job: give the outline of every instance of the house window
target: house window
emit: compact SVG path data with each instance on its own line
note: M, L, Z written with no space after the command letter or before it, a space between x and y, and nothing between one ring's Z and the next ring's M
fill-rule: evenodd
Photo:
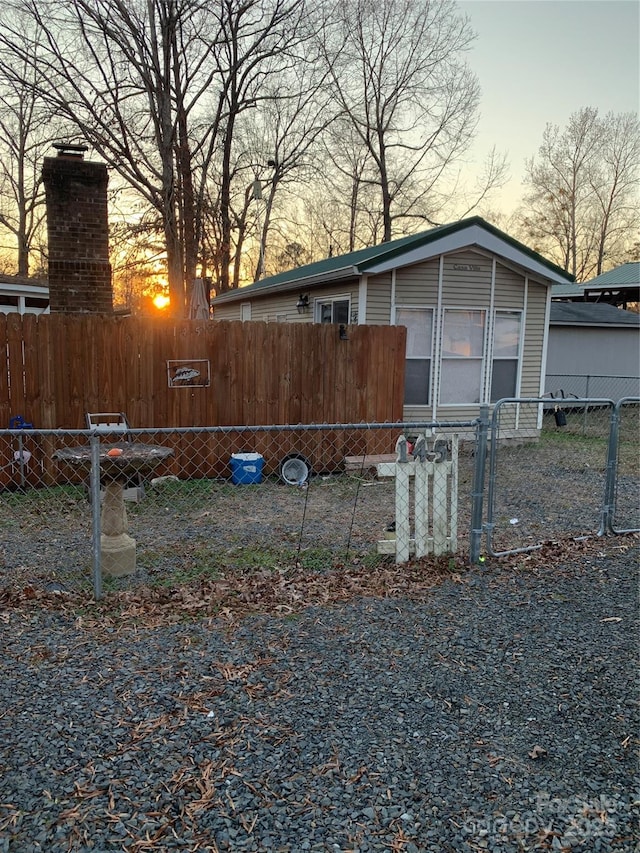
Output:
M521 329L521 312L498 311L495 317L494 336L490 402L495 402L503 398L516 397L517 383L520 351Z
M324 323L338 323L349 324L349 320L350 314L349 310L350 306L350 301L348 297L341 297L330 299L321 299L316 301L316 314L317 322Z
M251 302L246 302L241 304L240 308L241 310L241 320L244 322L251 320Z
M405 371L405 390L404 405L428 405L430 401L432 346L433 310L425 308L407 308L397 307L396 312L396 324L406 326L407 332Z
M440 404L479 404L481 399L485 317L486 312L482 310L447 309L444 313L440 391Z

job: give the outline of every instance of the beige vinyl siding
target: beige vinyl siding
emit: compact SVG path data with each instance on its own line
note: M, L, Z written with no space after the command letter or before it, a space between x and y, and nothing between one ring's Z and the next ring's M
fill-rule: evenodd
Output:
M524 338L522 376L520 392L521 397L532 397L539 396L542 365L543 347L545 331L545 317L547 293L547 286L529 279Z
M445 406L439 405L437 409L436 421L463 421L472 420L478 417L479 413L479 405L461 406ZM405 406L403 409L403 419L407 421L425 421L430 422L432 418L433 406Z
M445 256L443 266L443 304L450 308L483 308L488 309L490 302L490 296L492 272L492 259L486 256L475 252L467 251Z
M366 317L361 320L367 324L378 325L389 325L391 314L391 274L386 274L367 279L367 298Z
M525 280L524 275L515 272L499 263L496 264L494 310L522 310L524 307L525 289Z
M309 322L311 318L311 308L303 315L298 314L296 307L299 294L292 292L259 298L259 297L216 306L214 316L215 320L241 319L241 305L248 300L251 304L251 321L257 321L276 322L279 316L283 316L286 322Z
M396 305L412 305L416 306L427 305L435 305L437 300L439 267L439 259L434 259L427 262L398 269L396 273L395 298Z
M312 289L304 288L264 296L254 295L246 300L240 300L226 304L216 305L214 319L224 320L231 319L241 319L241 301L251 301L251 321L275 322L280 321L296 323L311 323L314 319L314 304L316 300L339 296L349 296L351 313L357 312L359 291L357 282ZM302 314L298 313L296 305L301 292L309 294L309 309Z
M213 313L214 320L241 320L241 313L240 302L233 302L231 303L216 305L214 309L214 315Z

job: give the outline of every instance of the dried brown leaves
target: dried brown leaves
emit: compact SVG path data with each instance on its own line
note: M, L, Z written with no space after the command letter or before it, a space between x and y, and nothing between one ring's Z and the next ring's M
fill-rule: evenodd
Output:
M8 612L35 608L51 609L73 614L77 627L123 630L133 627L153 627L187 620L216 617L229 624L248 614L263 613L274 615L292 614L311 606L332 606L361 597L392 598L423 598L433 586L448 578L462 584L470 575L470 567L463 557L447 555L439 558L430 557L400 565L387 560L372 568L356 562L321 572L298 567L287 570L260 570L241 573L232 572L220 579L207 579L171 587L142 586L131 590L109 593L100 602L95 602L89 593L54 593L29 585L0 589L0 620L7 621ZM581 572L599 557L616 557L638 546L639 536L629 535L624 537L608 538L571 539L547 542L538 550L496 558L487 558L481 569L500 579L512 577L515 570L537 574L548 571Z

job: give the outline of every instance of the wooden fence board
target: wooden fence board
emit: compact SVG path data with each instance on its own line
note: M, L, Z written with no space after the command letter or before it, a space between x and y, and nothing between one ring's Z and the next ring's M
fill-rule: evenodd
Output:
M405 332L403 327L348 326L348 340L340 340L338 325L183 321L110 317L97 315L0 315L0 347L7 352L7 368L0 373L0 423L7 428L10 418L20 414L40 429L84 429L86 411L124 411L133 427L148 428L393 421L402 420ZM319 431L305 435L305 449L317 470L330 462L332 468L353 443L353 437ZM209 361L211 382L203 386L168 387L167 362L176 359ZM276 459L286 448L296 448L296 436L284 434L279 436L255 435L250 440ZM228 466L227 449L238 449L237 436L230 436L214 450L202 445L207 468Z

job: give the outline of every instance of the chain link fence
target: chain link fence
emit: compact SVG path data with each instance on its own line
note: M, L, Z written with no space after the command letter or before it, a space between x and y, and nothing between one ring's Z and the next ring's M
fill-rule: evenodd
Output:
M419 435L430 435L425 462L432 465L432 448L441 427L430 423L397 423L142 430L128 429L126 434L90 431L14 429L0 431L0 574L5 582L37 584L53 591L94 586L94 593L141 584L169 585L185 581L226 576L245 571L284 570L296 565L321 571L350 562L374 565L382 559L395 535L396 486L394 477L378 477L378 464L395 462L398 439L413 442ZM468 528L475 421L446 427L462 430L466 438L461 451L457 484L463 542ZM413 487L405 498L412 506L399 507L403 515L414 517ZM439 515L449 514L451 494L444 490L447 507ZM432 496L431 511L439 507ZM118 504L123 497L124 518Z
M587 399L601 397L616 400L628 397L636 397L640 390L640 379L636 376L615 376L595 374L546 374L545 381L547 394L552 394L557 397L563 396Z
M496 404L491 422L485 531L488 553L494 556L532 549L551 539L585 536L610 532L630 532L639 528L640 495L638 398L630 398L615 404L609 399L566 398L503 401ZM531 439L517 437L516 431L531 435Z
M610 446L610 458L615 464L615 476L611 476L611 485L609 505L610 514L609 521L610 530L615 533L639 532L640 528L640 400L636 397L622 399L615 405Z
M0 431L0 584L36 585L51 590L93 588L94 594L140 585L169 585L204 579L233 578L235 573L286 571L293 567L322 571L351 564L375 567L382 559L404 560L449 549L479 559L484 534L486 552L494 556L537 547L548 539L636 531L640 525L640 400L630 397L614 405L609 399L509 400L497 403L490 423L486 407L477 421L453 423L340 424L128 430L125 434L80 430L32 430L28 425Z

